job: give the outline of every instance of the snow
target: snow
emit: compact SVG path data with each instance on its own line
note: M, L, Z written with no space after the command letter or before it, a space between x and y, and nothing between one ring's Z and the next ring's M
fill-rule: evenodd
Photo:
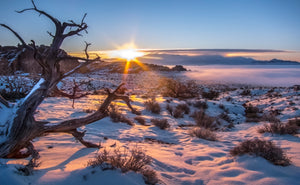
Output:
M36 91L40 88L41 84L45 82L45 79L41 78L35 85L32 89L29 94L27 94L25 98L24 97L23 102L27 101L25 100L27 99Z
M228 108L228 115L234 122L235 128L229 129L225 126L229 123L223 120L219 131L216 132L219 141L209 141L190 136L189 131L190 127L179 127L179 125L189 125L195 123L189 115L184 115L184 118L175 119L166 111L167 100L171 101L170 105L175 106L186 101L162 97L156 94L156 100L160 105L163 111L158 115L145 110L143 103L147 100L142 96L145 91L151 89L151 85L156 83L157 74L144 73L129 75L128 78L137 79L134 83L128 85L132 95L135 89L139 92L131 96L133 107L142 112L141 116L145 118L147 127L135 122L135 126L130 126L124 123L114 123L108 117L80 128L81 131L86 130L86 140L101 144L102 147L107 148L119 147L132 148L136 146L143 148L147 154L154 159L150 167L156 171L161 184L175 185L204 184L212 185L219 184L299 184L300 164L300 138L296 136L284 135L258 134L257 129L265 122L256 122L246 123L243 103L249 103L258 107L265 113L278 108L282 113L278 117L284 122L293 117L300 116L300 92L287 87L282 88L260 87L249 87L252 96L241 96L242 89L238 88L222 92L218 100L207 100L208 108L205 113L216 118ZM41 185L86 184L90 185L103 184L145 184L140 173L129 172L124 174L117 170L110 170L102 171L98 168L86 167L87 162L102 150L85 148L70 135L64 134L51 134L34 139L34 145L39 151L41 164L32 176L25 177L16 173L15 166L26 163L26 160L10 159L0 159L0 185ZM88 115L87 110L95 110L104 99L106 95L91 95L75 101L75 109L72 108L72 100L60 97L47 97L39 107L35 116L35 120L45 120L53 124L69 118L75 118ZM258 138L270 140L285 150L292 161L292 165L286 167L276 166L262 158L246 155L235 157L229 156L229 151L241 141L253 138ZM99 80L100 73L96 80L99 86L113 87L121 81L119 75L115 74ZM150 120L153 118L166 118L171 125L170 129L162 130L152 125ZM123 114L133 121L136 115L132 114L125 104L120 101L114 102ZM35 86L31 93L35 91L44 82L42 78ZM165 143L150 142L147 138L164 141ZM76 81L85 80L82 76L75 74ZM191 102L205 100L200 98L187 100ZM8 111L1 115L0 120L5 119L2 115L10 116ZM61 84L62 88L68 88L63 84L71 84L66 81ZM198 109L190 105L191 113ZM146 83L141 87L143 80L149 81L150 85ZM95 79L97 75L90 75L90 79ZM72 83L72 77L65 79ZM224 110L220 108L220 104L224 105ZM226 101L229 96L232 100Z
M13 108L15 107L9 108L8 108L4 106L3 107L0 105L1 116L0 117L0 144L6 141L7 137L6 137L8 134L10 130L12 125L11 126L10 121L13 116L16 109Z

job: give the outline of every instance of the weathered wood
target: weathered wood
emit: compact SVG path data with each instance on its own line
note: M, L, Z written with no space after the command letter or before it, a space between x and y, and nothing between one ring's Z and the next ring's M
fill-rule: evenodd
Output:
M129 97L123 95L119 95L115 92L124 84L121 84L115 91L111 92L107 89L108 95L104 102L96 112L85 117L67 120L57 124L52 124L39 121L38 123L34 118L34 113L38 107L42 102L52 91L57 90L57 84L64 78L74 73L81 68L95 61L100 61L100 56L94 59L90 59L87 50L90 44L86 43L85 52L87 58L83 58L70 57L73 59L80 59L85 61L78 66L66 73L62 73L60 70L60 61L64 60L60 54L60 48L65 38L75 35L80 35L81 31L86 31L87 25L84 21L86 14L83 17L80 23L78 24L73 21L65 22L60 22L60 21L44 11L38 9L33 0L31 0L33 7L17 11L21 13L28 11L33 11L45 16L53 22L55 26L55 34L49 33L52 38L52 42L49 49L40 54L36 48L35 43L32 39L32 45L27 45L19 34L7 25L0 24L3 27L11 31L19 40L25 48L33 49L34 53L34 58L43 69L40 81L36 84L29 94L21 101L16 104L13 104L7 101L0 95L0 107L5 107L9 109L14 110L12 114L0 129L0 136L2 139L0 145L0 157L13 158L27 157L31 154L32 158L38 158L38 154L31 142L34 138L43 136L48 133L59 132L64 132L72 135L86 147L100 147L100 146L84 140L84 132L77 131L77 128L97 121L107 116L107 110L112 101L119 99L124 100L132 112L137 114L140 113L131 106ZM24 153L20 152L24 148L29 149ZM70 31L65 33L65 29Z

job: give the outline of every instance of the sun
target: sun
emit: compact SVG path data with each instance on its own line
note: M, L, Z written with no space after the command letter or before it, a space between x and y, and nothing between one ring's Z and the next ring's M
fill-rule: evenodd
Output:
M128 63L129 62L135 60L137 59L135 58L141 57L145 55L145 53L138 50L135 45L134 43L133 43L124 44L124 45L120 47L119 46L117 50L114 50L110 52L109 56L112 58L126 59Z
M135 49L121 49L123 50L119 50L117 51L119 55L119 58L126 59L127 61L131 61L136 59L136 58L144 56L144 53L142 52L140 52Z

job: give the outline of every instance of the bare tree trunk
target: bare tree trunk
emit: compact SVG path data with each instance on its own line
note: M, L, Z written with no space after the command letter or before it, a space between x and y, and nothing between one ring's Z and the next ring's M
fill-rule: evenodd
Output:
M133 109L127 96L119 95L115 92L124 84L121 84L115 91L111 92L107 90L108 95L104 102L95 113L82 118L72 119L64 121L58 124L52 125L46 122L37 122L34 118L34 113L38 107L42 102L53 90L57 90L57 83L61 81L64 78L74 73L81 68L95 61L100 61L100 57L90 60L87 50L89 45L87 42L85 48L86 58L70 57L61 57L60 52L61 52L60 47L65 38L75 35L80 35L80 32L86 31L87 25L84 21L86 14L83 17L82 21L78 24L73 21L65 22L62 23L57 19L45 12L37 8L33 0L32 1L32 7L17 12L22 13L28 11L33 11L48 18L54 23L56 30L54 35L49 32L49 35L53 38L52 43L48 50L46 52L40 53L36 47L34 41L32 40L32 44L27 45L20 35L8 26L4 24L0 24L3 27L11 31L19 40L25 48L34 51L34 58L43 69L42 77L27 96L21 101L14 104L7 101L0 95L0 114L10 114L4 122L0 124L0 158L20 158L27 157L33 154L33 146L31 142L34 138L39 137L47 133L60 132L71 134L84 145L88 147L100 147L97 145L83 140L84 132L77 131L77 128L91 123L101 119L107 116L107 109L111 102L117 99L120 99L126 102L126 103L133 113L139 113ZM71 58L86 61L68 72L63 74L60 70L60 62L65 59L69 59ZM23 153L19 152L24 148L28 148L27 152Z

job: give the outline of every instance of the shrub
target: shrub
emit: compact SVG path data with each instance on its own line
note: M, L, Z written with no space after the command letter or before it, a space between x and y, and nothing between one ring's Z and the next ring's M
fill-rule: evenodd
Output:
M173 117L177 119L178 118L183 118L184 116L184 111L180 109L178 109L176 108L173 112Z
M161 110L161 108L159 104L153 99L151 100L147 100L149 101L144 102L144 104L146 108L146 110L153 112L151 113L159 114Z
M246 140L242 142L229 151L232 156L234 156L248 154L262 157L276 165L286 166L291 164L291 162L284 151L280 148L276 146L273 142L264 140L257 139L254 139L250 140Z
M167 120L168 119L151 119L151 121L153 124L161 129L164 129L162 130L169 128L170 126L170 125Z
M134 118L136 121L142 125L145 125L146 121L144 120L146 119L140 116L138 116Z
M163 78L160 83L159 88L162 92L161 92L164 97L172 97L176 98L183 99L198 97L199 95L199 88L195 81L190 80L188 81L184 81L179 79Z
M256 107L255 107L251 104L248 105L246 104L243 105L245 109L245 115L247 119L246 118L246 122L256 122L260 121L261 118L262 117L257 114L261 111Z
M202 97L206 99L212 100L218 98L220 93L216 91L212 90L211 90L207 92L202 92Z
M278 119L274 113L270 113L266 114L263 114L262 119L262 120L267 121L271 123L280 123L280 119Z
M186 104L180 104L176 106L175 110L172 110L173 117L176 118L183 118L184 116L184 114L189 114L190 110L189 106Z
M24 77L16 75L12 75L14 76L0 76L0 81L4 88L0 89L0 93L2 97L3 97L7 100L12 101L23 98L30 92L31 88L32 87L33 87L36 82L36 79L28 79L24 80Z
M240 95L245 96L250 96L251 95L251 91L248 89L243 90L240 94Z
M172 117L173 115L173 111L174 111L172 106L169 104L167 104L166 109L169 113Z
M127 124L131 126L134 126L134 123L129 119L123 115L122 114L114 105L110 105L109 111L109 115L112 121L115 122L122 122Z
M141 173L144 177L145 182L149 184L154 184L158 182L158 179L154 170L147 168L147 165L151 164L151 157L147 156L143 150L139 148L136 147L131 150L126 150L125 147L122 151L119 147L115 149L111 152L105 149L100 153L98 153L94 160L92 160L88 161L87 166L98 167L99 167L103 170L106 170L121 169L122 172L125 173L129 171L132 171Z
M29 160L28 164L24 165L26 166L16 167L18 173L22 175L27 176L32 175L34 171L34 169L40 166L41 162L39 162L40 155L39 154L35 149L32 154L32 158Z
M210 130L216 129L215 118L209 117L211 116L206 115L204 111L200 110L201 111L196 111L190 116L193 117L197 125L197 126L202 127L208 129L212 129Z
M208 107L206 100L205 102L201 101L197 101L192 105L195 107L201 109L207 109Z
M231 119L228 115L228 114L224 112L222 113L218 116L219 118L224 120L230 123L231 123Z
M190 130L190 134L191 136L200 138L212 141L216 141L217 139L217 138L216 134L212 131L208 129L197 127L195 128Z
M182 104L180 104L176 106L176 110L177 109L184 111L184 114L189 114L190 113L190 109L188 105L184 103Z
M268 133L284 135L285 134L289 134L294 135L298 133L298 128L297 126L292 124L274 123L268 123L270 124L265 124L260 128L258 130L259 133L264 133L268 132Z
M300 120L297 116L296 118L289 120L288 123L290 125L294 125L298 127L300 127Z

